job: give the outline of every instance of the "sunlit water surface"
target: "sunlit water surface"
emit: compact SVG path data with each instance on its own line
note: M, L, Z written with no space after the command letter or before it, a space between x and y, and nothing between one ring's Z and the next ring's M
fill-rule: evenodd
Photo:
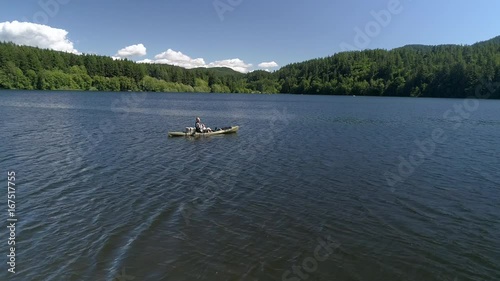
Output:
M469 102L463 113L455 113L455 106L463 106L463 100L269 95L43 92L0 92L0 165L5 189L9 170L16 171L17 234L16 276L6 272L7 228L1 230L0 252L3 258L0 280L367 280L457 280L500 280L500 101ZM178 131L192 125L197 115L210 127L240 125L238 134L197 139L167 138L167 131ZM7 220L6 189L4 193L3 218Z

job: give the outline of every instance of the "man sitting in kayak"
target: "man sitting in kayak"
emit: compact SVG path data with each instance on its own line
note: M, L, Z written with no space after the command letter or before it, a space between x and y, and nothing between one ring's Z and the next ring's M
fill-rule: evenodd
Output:
M196 117L196 122L195 124L196 132L201 133L213 132L212 131L211 129L206 127L201 121L200 117Z

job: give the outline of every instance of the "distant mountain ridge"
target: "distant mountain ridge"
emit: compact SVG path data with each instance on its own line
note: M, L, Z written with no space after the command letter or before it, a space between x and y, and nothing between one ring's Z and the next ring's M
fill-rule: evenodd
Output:
M209 68L212 72L215 72L219 74L238 75L244 75L243 73L236 71L231 68L227 67L211 67L213 68ZM201 67L197 68L194 68L194 70L205 70L208 68Z
M484 41L479 42L474 44L473 46L476 45L477 47L477 45L494 44L500 44L500 36L496 36L498 37L495 37L491 39Z
M463 47L472 46L479 46L487 44L500 44L500 36L498 36L491 39L485 41L481 41L473 44L471 45L451 44L428 45L420 44L409 44L402 47L396 48L397 49L403 48L420 49L431 49L434 47L450 47L459 46Z

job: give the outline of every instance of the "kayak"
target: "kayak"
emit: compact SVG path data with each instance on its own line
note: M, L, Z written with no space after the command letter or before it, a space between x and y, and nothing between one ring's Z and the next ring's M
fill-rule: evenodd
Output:
M191 128L186 128L186 132L168 132L168 136L171 137L194 137L209 136L227 134L235 133L239 130L239 126L233 126L224 128L211 132L203 133L199 133L188 129L193 129Z

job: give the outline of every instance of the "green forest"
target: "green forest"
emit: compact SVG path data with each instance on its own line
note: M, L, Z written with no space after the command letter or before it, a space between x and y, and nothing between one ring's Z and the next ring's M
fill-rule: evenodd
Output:
M463 98L475 95L477 88L484 92L489 88L488 98L500 98L500 87L490 87L500 82L500 36L493 39L471 45L442 45L436 46L410 45L391 50L373 50L342 52L331 56L288 65L275 72L255 71L245 74L226 68L208 68L186 69L175 66L160 64L142 64L127 60L114 60L110 57L87 54L79 55L25 46L20 46L7 42L0 43L0 89L43 90L127 91L172 92L256 93L281 93L327 95L390 96L423 97L444 97Z

